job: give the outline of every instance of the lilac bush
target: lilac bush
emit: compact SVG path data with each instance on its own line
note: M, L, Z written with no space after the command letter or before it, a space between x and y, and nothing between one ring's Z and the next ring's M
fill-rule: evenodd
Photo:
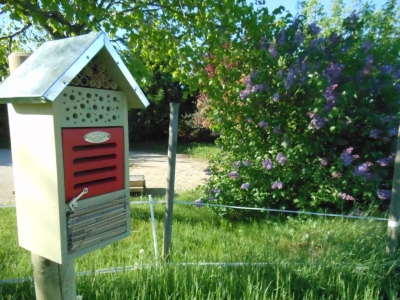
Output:
M212 62L216 69L214 83L207 86L210 106L207 116L213 131L219 134L217 142L227 154L214 159L210 165L212 175L205 190L220 189L215 199L218 203L277 208L338 211L344 209L352 210L389 200L393 171L395 144L398 133L399 117L393 113L398 111L400 87L400 61L398 57L400 44L394 36L395 26L371 21L367 9L362 12L354 12L345 18L341 26L322 30L317 23L307 24L305 18L288 16L266 18L265 13L258 16L257 26L243 25L246 39L233 39L226 48L213 52ZM382 21L387 17L382 13Z

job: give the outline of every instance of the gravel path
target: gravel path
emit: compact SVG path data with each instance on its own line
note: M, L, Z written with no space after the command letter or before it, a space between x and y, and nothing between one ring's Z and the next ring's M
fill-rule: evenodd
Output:
M146 187L145 195L150 195L165 194L166 188L166 181L168 162L167 155L144 152L138 152L132 151L129 158L130 164L130 175L145 175ZM178 194L183 191L190 190L195 188L203 183L204 174L204 170L207 166L207 162L202 160L190 158L188 155L178 154L176 161L175 188L175 193ZM0 149L0 204L9 204L15 202L14 194L12 160L11 155L11 151L6 149Z

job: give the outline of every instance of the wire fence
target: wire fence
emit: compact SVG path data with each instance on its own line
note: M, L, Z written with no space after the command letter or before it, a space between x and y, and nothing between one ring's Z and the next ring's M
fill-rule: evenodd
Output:
M175 204L182 205L190 205L200 207L213 207L234 209L251 210L283 213L305 215L310 215L328 217L335 217L353 219L359 219L377 221L388 221L388 218L383 218L367 216L349 215L322 213L310 212L291 210L286 210L266 208L244 207L218 204L181 201L174 201ZM142 269L147 269L157 267L159 266L157 250L155 250L156 260L156 264L145 264L129 266L108 268L91 271L85 271L75 274L78 276L95 275L112 273ZM274 263L263 262L257 263L253 263L237 262L233 263L213 262L201 262L197 263L168 263L164 265L181 266L205 266L228 267L257 266L263 266L274 265ZM150 208L152 215L152 222L154 226L153 204L164 204L166 200L160 200L154 201L150 195L149 201L131 201L130 205L137 205L150 204ZM0 285L9 284L15 284L34 281L32 277L27 277L23 278L17 278L0 280ZM7 208L12 208L16 206L13 204L9 204L7 205L0 205L0 209ZM153 225L153 237L156 243L156 237L155 228ZM155 244L155 249L157 249L157 245Z
M359 219L379 221L388 221L388 218L384 218L368 216L356 215L349 215L326 213L311 212L303 211L291 210L287 210L267 208L245 207L239 206L235 206L218 204L206 203L200 203L184 201L174 201L175 204L190 205L200 207L214 207L234 209L249 210L261 211L270 212L275 212L292 214L305 215L310 215L330 217L334 217L354 219ZM130 204L132 205L149 204L149 201L131 201ZM0 205L0 209L5 208L11 208L15 207L15 204L8 204L6 205ZM152 202L155 204L162 204L166 202L165 200L158 200Z

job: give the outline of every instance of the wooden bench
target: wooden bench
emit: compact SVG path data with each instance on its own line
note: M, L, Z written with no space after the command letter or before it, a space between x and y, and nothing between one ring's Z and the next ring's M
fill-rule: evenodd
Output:
M143 175L130 175L130 193L143 193L145 189L145 176Z

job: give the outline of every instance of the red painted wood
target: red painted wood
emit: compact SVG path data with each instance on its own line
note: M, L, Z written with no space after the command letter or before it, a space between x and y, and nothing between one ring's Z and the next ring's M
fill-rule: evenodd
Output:
M93 128L62 128L62 135L63 152L64 170L65 192L65 202L68 203L75 197L80 194L86 186L90 191L79 199L88 198L124 189L124 132L123 127L95 127ZM84 136L89 133L95 131L101 131L109 133L111 136L109 140L99 143L91 143L84 140Z

